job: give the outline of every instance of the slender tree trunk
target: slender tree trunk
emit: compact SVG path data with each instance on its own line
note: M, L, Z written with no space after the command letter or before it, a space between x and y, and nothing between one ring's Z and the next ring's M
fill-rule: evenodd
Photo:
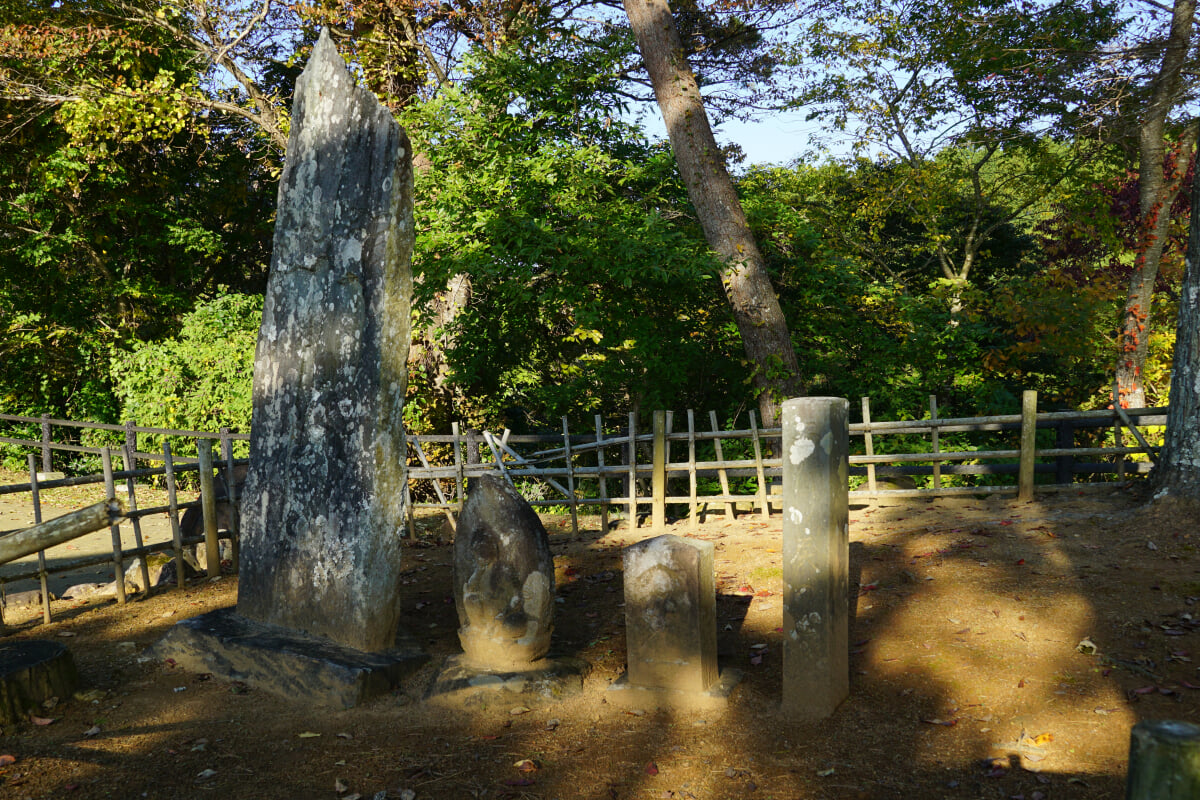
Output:
M1122 314L1116 375L1119 397L1114 399L1124 407L1143 407L1146 401L1143 374L1151 325L1151 301L1170 222L1171 207L1179 191L1195 146L1200 123L1192 121L1180 138L1172 176L1164 176L1166 124L1169 114L1179 100L1182 73L1191 42L1197 0L1176 0L1162 64L1154 81L1151 99L1140 121L1139 132L1139 215L1135 266Z
M722 153L716 144L693 71L688 64L667 0L624 0L624 7L651 80L680 172L709 244L722 261L721 279L752 368L763 423L778 423L782 400L805 393L790 333L762 257L746 219Z
M1170 402L1164 447L1153 474L1155 485L1168 492L1200 500L1200 213L1194 210L1191 218L1185 270L1181 291L1171 386ZM1192 191L1193 209L1200 209L1200 181L1194 181Z

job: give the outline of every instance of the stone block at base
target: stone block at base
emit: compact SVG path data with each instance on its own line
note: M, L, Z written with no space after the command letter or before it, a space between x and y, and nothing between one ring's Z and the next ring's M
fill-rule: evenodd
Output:
M468 705L496 702L513 702L526 705L549 701L557 701L582 691L584 677L590 670L590 664L577 658L546 658L531 664L530 669L519 671L484 671L473 669L464 665L462 656L450 656L434 678L426 697L430 702L447 701Z
M429 657L403 638L398 636L396 648L385 652L368 653L337 644L328 639L238 616L233 609L222 609L178 622L149 652L157 658L172 659L178 667L195 672L206 672L291 698L327 706L351 708L397 687L404 678L427 661Z
M684 710L717 710L725 708L734 689L743 677L743 671L728 667L720 670L718 681L705 691L697 692L636 685L629 682L627 673L623 674L608 687L605 698L608 702L626 708L650 709L657 708Z

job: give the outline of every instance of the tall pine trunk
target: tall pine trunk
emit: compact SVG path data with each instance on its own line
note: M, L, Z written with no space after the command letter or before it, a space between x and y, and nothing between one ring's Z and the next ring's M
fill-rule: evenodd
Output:
M695 77L684 52L667 0L624 0L624 6L662 113L676 161L708 243L720 258L723 288L731 306L753 374L763 424L778 424L782 401L805 393L790 333L762 257L746 219L722 153L716 143Z
M1167 425L1164 447L1152 477L1156 486L1171 493L1200 500L1200 209L1200 181L1194 181L1192 191L1192 209L1185 272L1181 289Z

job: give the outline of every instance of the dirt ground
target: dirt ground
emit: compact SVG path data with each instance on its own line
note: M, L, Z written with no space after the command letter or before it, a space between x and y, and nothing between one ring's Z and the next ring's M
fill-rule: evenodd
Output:
M330 710L203 675L188 674L142 655L175 621L236 602L235 576L118 605L55 604L55 623L44 627L32 613L8 637L56 639L69 644L88 694L62 699L33 722L2 731L0 789L4 798L446 798L723 800L727 798L1121 798L1131 726L1141 719L1170 718L1200 722L1200 627L1197 510L1124 492L1046 495L1033 502L964 498L854 506L851 513L851 693L832 717L817 724L796 724L781 716L781 519L711 517L695 531L678 522L670 531L715 542L720 663L746 672L725 711L673 712L626 710L606 701L606 688L625 667L620 548L657 531L600 530L595 517L577 537L564 517L546 517L557 571L556 650L591 663L583 694L557 704L453 709L427 707L421 698L444 658L458 651L450 586L451 548L436 518L406 554L405 625L433 658L398 691L352 711Z

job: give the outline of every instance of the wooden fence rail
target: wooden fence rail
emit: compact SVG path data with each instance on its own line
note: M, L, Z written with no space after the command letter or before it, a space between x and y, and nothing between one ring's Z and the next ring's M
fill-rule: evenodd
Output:
M607 427L598 415L585 432L572 433L568 419L562 420L562 434L517 435L509 431L463 431L456 423L449 434L409 436L409 536L415 536L413 509L438 509L453 527L471 477L497 470L536 506L559 507L570 513L573 529L578 531L580 510L595 509L605 530L612 512L622 513L627 526L636 527L644 517L661 527L671 511L696 523L709 513L756 513L767 519L779 498L770 491L781 475L780 428L764 428L750 411L747 426L722 430L715 412L708 412L708 425L702 430L692 410L683 415L655 411L648 428L632 413L622 427ZM1022 414L963 418L941 417L933 396L926 419L873 421L868 397L862 399L862 422L849 425L854 453L849 458L854 499L1014 492L1026 498L1034 492L1115 484L1148 472L1157 454L1136 427L1155 428L1165 425L1166 408L1037 413L1034 393L1025 394ZM131 503L127 516L133 526L149 515L168 514L174 533L173 542L143 546L139 536L136 548L123 551L115 530L113 555L61 565L70 570L111 560L121 596L123 573L118 573L127 559L163 550L173 550L182 582L182 546L207 540L211 555L217 551L210 504L205 537L181 538L179 510L205 503L177 503L174 482L179 474L202 471L197 458L174 456L169 445L157 453L137 449L139 435L194 439L198 455L219 442L228 486L237 495L231 467L233 442L250 438L224 428L217 433L142 427L132 421L118 425L0 414L0 422L39 428L37 440L0 435L0 443L27 450L31 482L0 487L0 495L32 491L35 513L40 521L37 493L52 488L106 482L105 474L66 477L52 471L55 451L89 453L111 462L112 448L83 445L70 433L90 429L124 433L124 445L117 449L126 469L106 469L109 489L122 480ZM160 477L168 485L170 501L166 506L138 508L134 495L137 481ZM1076 446L1078 432L1112 430L1112 442ZM958 435L988 435L987 449L953 449ZM8 582L47 575L43 557L37 569L6 577ZM1037 431L1053 431L1053 446L1037 446ZM929 487L903 488L902 479L929 478ZM885 452L897 436L909 452ZM1124 434L1132 432L1139 443L1125 446ZM1075 480L1080 476L1101 477L1101 482Z

